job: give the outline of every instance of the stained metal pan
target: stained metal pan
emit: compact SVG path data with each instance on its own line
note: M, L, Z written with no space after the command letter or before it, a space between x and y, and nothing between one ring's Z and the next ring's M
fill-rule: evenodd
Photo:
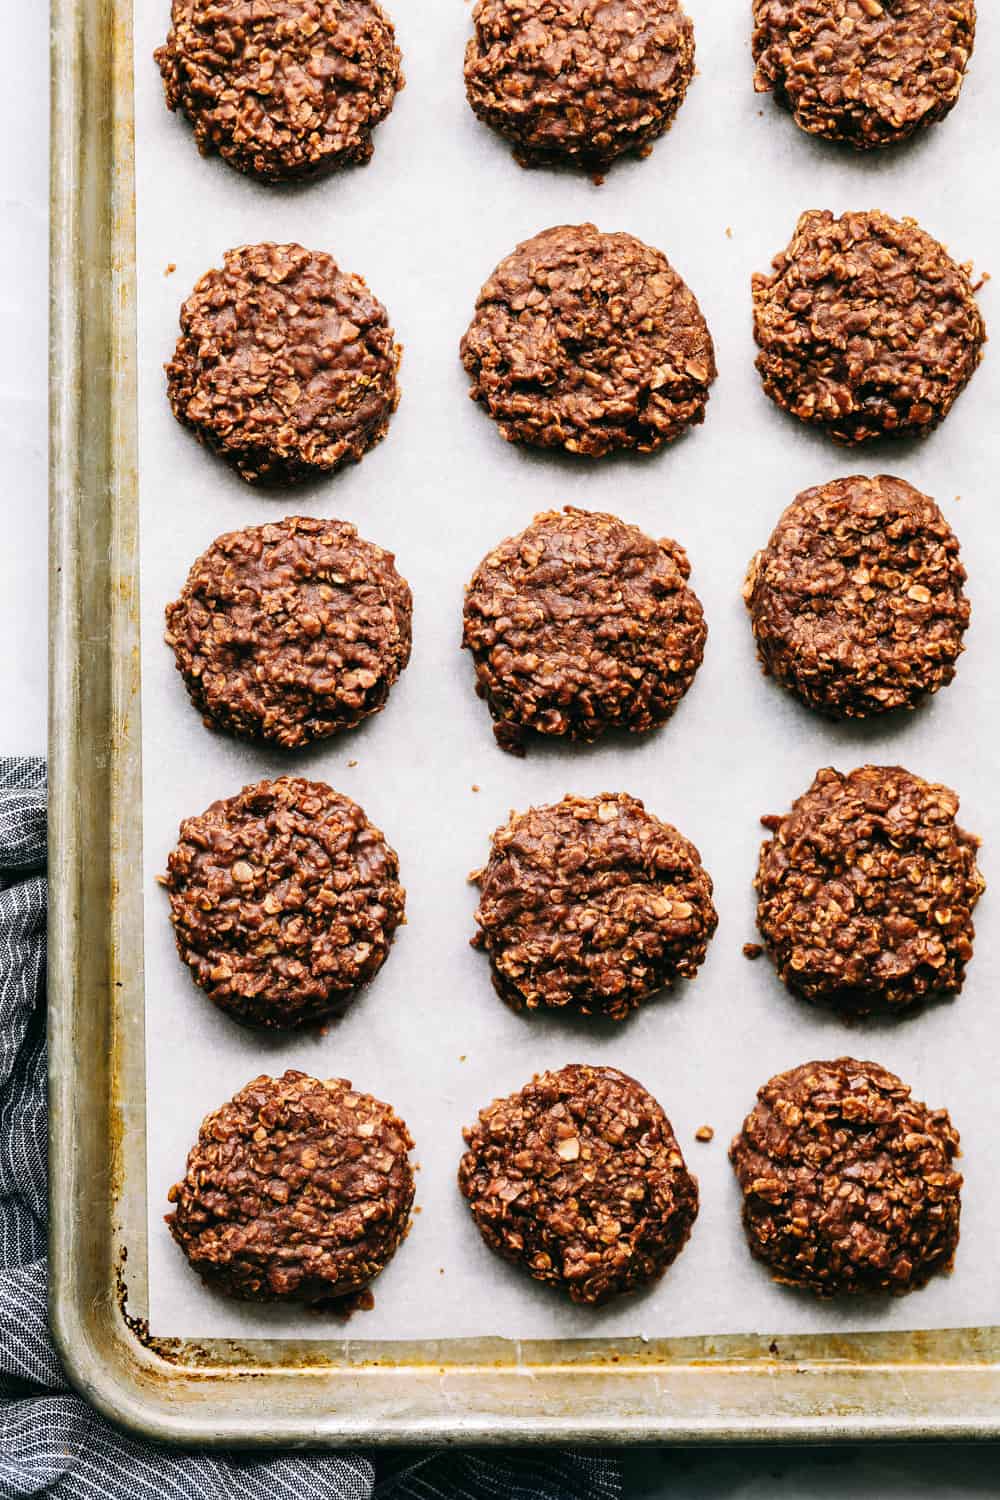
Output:
M390 1345L343 1339L321 1342L152 1339L147 1335L145 1132L139 726L133 144L131 5L125 0L52 1L51 878L49 1021L51 1088L51 1318L57 1344L71 1381L97 1408L131 1431L177 1443L253 1447L371 1443L649 1442L808 1441L1000 1436L1000 1330L789 1338L776 1345L764 1338L516 1343L502 1339Z

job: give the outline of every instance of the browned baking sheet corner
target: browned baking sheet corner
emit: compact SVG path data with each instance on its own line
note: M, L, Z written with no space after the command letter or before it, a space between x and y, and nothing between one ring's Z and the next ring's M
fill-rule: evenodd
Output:
M145 1104L139 798L141 789L139 724L131 7L125 0L52 0L52 59L50 942L49 946L51 1318L57 1344L72 1382L102 1411L133 1432L187 1444L263 1446L407 1443L812 1441L1000 1436L1000 1330L770 1339L766 1338L532 1344L488 1341L389 1346L343 1339L324 1343L151 1340L145 1335L146 1272Z

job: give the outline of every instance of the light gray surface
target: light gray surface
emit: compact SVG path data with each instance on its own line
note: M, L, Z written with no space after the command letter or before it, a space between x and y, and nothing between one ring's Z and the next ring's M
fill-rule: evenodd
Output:
M824 764L897 763L959 789L964 824L983 835L986 877L1000 843L1000 813L976 725L1000 721L1000 688L990 650L1000 625L991 494L997 447L981 440L1000 402L1000 360L989 355L941 429L927 442L849 454L786 417L764 398L753 365L749 280L787 241L804 207L881 207L913 216L982 270L1000 261L1000 205L978 187L997 140L989 80L1000 72L1000 31L986 31L959 112L908 150L862 162L809 140L749 88L747 42L715 0L691 0L701 69L672 131L647 161L619 165L600 188L572 173L522 171L465 106L459 68L469 15L458 5L395 0L408 82L365 170L288 191L260 186L195 153L186 121L166 113L151 54L162 33L154 8L136 7L140 475L148 1110L150 1332L167 1337L329 1336L329 1326L303 1309L257 1308L214 1295L189 1269L161 1222L168 1194L203 1115L261 1071L343 1076L395 1105L415 1136L420 1214L353 1335L369 1339L650 1337L932 1329L1000 1323L1000 1282L993 1273L1000 1220L991 1153L993 1097L963 1086L972 1068L1000 1071L1000 1041L990 997L1000 988L1000 903L989 893L977 910L978 945L963 998L909 1019L846 1029L840 1019L790 999L767 962L747 964L741 946L754 936L752 881L763 813L784 810ZM300 1032L263 1041L207 1005L178 959L157 884L182 818L260 778L288 772L317 776L356 798L399 851L409 916L378 979L325 1037ZM593 463L511 446L469 399L457 347L480 285L513 243L550 225L589 219L661 246L698 296L716 342L720 372L703 425L662 453ZM676 716L659 733L586 745L532 743L523 761L498 751L460 639L463 586L485 551L545 509L573 501L683 542L710 627L705 662ZM746 1252L726 1146L762 1082L778 1070L847 1050L891 1066L930 1106L949 1106L964 1137L966 1187L957 1271L910 1298L823 1302L779 1288ZM339 516L394 552L414 591L414 656L383 713L359 730L291 756L208 732L188 702L163 639L163 609L216 534L295 513ZM974 621L956 683L917 713L840 727L807 712L758 672L740 589L748 560L796 491L834 476L887 465L937 497L966 547ZM291 492L251 488L175 422L164 396L163 363L174 349L179 302L229 245L287 239L330 251L384 299L403 345L402 400L387 437L360 465ZM632 793L696 842L715 881L720 927L700 976L618 1026L577 1025L564 1015L515 1016L495 998L484 957L469 949L475 899L464 877L486 859L490 832L514 809L601 791ZM691 1245L656 1287L595 1312L555 1296L486 1252L454 1184L463 1126L492 1098L573 1060L611 1064L639 1078L664 1105L702 1189ZM988 324L998 299L990 282L980 295ZM693 1140L704 1121L717 1131L710 1146Z
M44 742L45 662L44 636L45 460L45 275L47 180L44 147L47 105L47 36L44 6L8 6L10 56L18 60L0 97L0 121L6 149L0 202L4 208L0 242L5 324L17 359L0 390L0 419L7 449L5 511L11 522L13 542L0 557L0 638L9 644L0 655L1 751L43 751ZM993 1451L954 1448L870 1449L835 1454L765 1452L638 1454L629 1457L627 1494L644 1499L675 1494L693 1497L803 1497L933 1496L937 1499L997 1493L996 1462ZM738 13L739 0L725 0Z
M48 97L47 4L10 4L4 5L7 56L19 60L0 96L0 112L3 165L0 169L0 308L6 353L0 384L0 441L4 453L1 509L11 530L0 557L0 753L44 753L46 736L46 550L47 376Z

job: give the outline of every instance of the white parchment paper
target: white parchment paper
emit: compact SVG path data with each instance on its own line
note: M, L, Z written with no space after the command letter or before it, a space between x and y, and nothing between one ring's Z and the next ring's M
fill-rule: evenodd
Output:
M417 1138L419 1215L352 1338L627 1336L941 1327L1000 1322L1000 1194L995 1190L1000 907L990 892L977 909L978 945L963 996L906 1021L851 1027L790 998L765 960L748 964L740 948L755 937L752 889L761 813L784 810L822 765L896 761L961 791L963 824L984 836L982 866L990 878L1000 844L995 747L999 717L1000 544L996 517L1000 357L993 349L945 424L928 442L848 454L784 416L764 398L754 371L748 278L786 244L803 208L878 208L913 216L981 272L999 268L1000 30L988 5L965 93L951 119L906 148L862 158L810 140L750 84L749 0L686 0L696 27L700 71L672 131L648 160L615 167L602 188L570 174L523 170L465 106L461 68L470 12L459 0L391 0L408 79L368 167L310 186L265 189L196 154L188 125L166 112L151 53L166 31L169 0L144 0L136 9L144 760L144 867L148 1062L151 1332L166 1336L338 1336L338 1325L304 1312L244 1307L207 1292L172 1242L161 1218L202 1116L259 1073L292 1067L349 1080L395 1105ZM182 818L252 781L291 770L324 779L359 801L400 852L409 917L380 976L329 1034L270 1040L240 1029L209 1005L175 955L165 898L155 885ZM523 763L499 752L460 643L462 588L484 551L544 509L568 503L607 510L686 545L711 632L704 666L671 724L650 738L585 747L532 746ZM716 341L720 372L703 426L660 455L589 463L508 446L468 396L456 350L481 282L516 242L552 224L589 220L660 246L697 294ZM874 1057L899 1073L930 1105L948 1105L963 1135L966 1188L957 1270L909 1299L836 1307L775 1287L746 1254L726 1147L764 1079L798 1062L845 1053ZM414 655L385 712L360 730L295 757L239 744L203 728L162 641L163 613L197 555L221 532L298 512L342 517L394 552L415 593ZM387 439L358 466L286 496L251 489L177 426L165 400L162 365L173 350L180 301L227 247L270 238L324 249L370 281L405 344L402 402ZM695 840L715 881L720 927L698 979L616 1029L511 1013L493 995L486 959L469 948L476 891L465 883L509 809L604 790L627 790ZM916 715L866 726L831 727L760 676L740 592L746 562L801 488L856 471L897 473L937 497L964 546L974 618L957 681ZM636 1076L663 1102L701 1187L702 1207L690 1244L659 1286L599 1312L577 1309L487 1253L454 1184L463 1127L491 1097L519 1088L535 1071L581 1060L613 1064ZM998 300L987 283L980 300L991 325ZM711 1145L694 1142L703 1122L716 1129Z

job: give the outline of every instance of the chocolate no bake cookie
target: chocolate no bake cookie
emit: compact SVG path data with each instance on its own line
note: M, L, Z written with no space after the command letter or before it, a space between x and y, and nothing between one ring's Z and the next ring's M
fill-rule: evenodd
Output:
M467 1149L459 1168L459 1185L488 1248L546 1284L564 1291L578 1304L599 1304L659 1279L687 1243L698 1209L698 1184L688 1170L669 1122L657 1101L636 1081L613 1068L572 1065L542 1074L515 1095L494 1101L464 1133Z
M623 153L648 154L652 142L668 129L684 98L695 69L694 29L679 0L638 0L626 6L619 0L477 0L472 15L475 32L466 49L464 70L467 97L475 115L513 144L516 158L523 165L570 164L600 175Z
M935 501L902 480L886 476L842 478L801 493L785 510L766 547L753 557L743 590L763 668L810 707L838 718L861 718L901 708L913 709L929 694L952 682L971 613L957 540Z
M163 78L168 108L182 110L192 124L197 144L203 155L218 153L230 166L266 182L299 178L369 161L373 151L372 131L389 113L403 81L392 21L374 0L268 0L268 4L248 4L246 0L173 0L171 25L165 44L154 54Z
M717 926L711 880L693 843L645 810L643 802L623 794L592 797L567 796L559 803L512 814L507 824L494 832L489 862L475 877L480 889L475 945L488 952L497 993L516 1009L545 1007L621 1020L652 995L696 974Z
M261 1075L203 1121L182 1181L171 1188L168 1198L173 1207L165 1222L193 1268L215 1291L245 1301L354 1305L393 1256L408 1229L415 1183L407 1152L414 1146L406 1126L389 1106L337 1079L320 1081L294 1070L277 1079Z
M601 234L592 224L554 227L521 244L497 266L479 294L474 317L461 343L461 359L472 380L470 396L484 406L506 439L597 458L615 450L655 451L703 420L710 386L717 374L713 342L696 299L662 253L626 233Z
M500 747L521 754L526 731L592 742L612 727L643 733L664 723L688 689L702 660L707 632L701 604L688 585L690 566L682 546L671 540L656 541L612 515L567 509L540 514L524 532L499 544L479 565L465 593L463 646L474 655L478 694L488 702Z
M974 0L753 0L755 90L774 93L804 131L860 149L880 147L900 141L946 116L957 102L975 38L976 10Z
M292 482L322 475L360 458L384 436L399 399L397 376L401 353L385 310L361 277L342 272L330 255L291 244L262 243L226 251L223 268L206 272L180 310L181 333L172 361L166 366L168 397L176 418L249 481Z
M968 272L911 218L898 221L879 211L847 213L836 220L829 211L804 212L788 247L774 258L772 274L755 274L752 283L755 338L760 350L756 362L766 394L778 405L807 424L817 425L838 442L854 444L891 435L924 436L943 420L980 363L986 332Z
M961 1177L952 1164L959 1151L959 1136L945 1110L931 1110L911 1097L911 1089L878 1064L843 1057L833 1061L808 1063L774 1077L758 1091L758 1100L729 1151L743 1195L743 1224L751 1253L769 1267L775 1281L826 1297L855 1293L904 1293L923 1286L934 1274L950 1270L959 1237Z
M209 726L294 749L351 727L381 709L410 656L412 603L409 587L396 571L393 555L359 537L354 526L338 521L294 517L220 536L192 567L180 598L166 608L167 639L192 700Z
M398 857L356 803L320 782L284 777L246 787L235 797L212 804L203 815L185 819L162 882L168 893L178 952L197 983L218 1007L242 1024L280 1031L316 1022L338 1012L377 974L388 954L395 930L404 919L405 893L398 881Z
M947 787L927 782L903 768L866 765L846 775L824 768L788 814L761 819L773 836L762 845L756 882L758 924L770 956L786 986L804 999L855 1014L903 1012L928 997L960 992L973 950L973 910L986 885L975 861L980 840L957 825L958 796Z

